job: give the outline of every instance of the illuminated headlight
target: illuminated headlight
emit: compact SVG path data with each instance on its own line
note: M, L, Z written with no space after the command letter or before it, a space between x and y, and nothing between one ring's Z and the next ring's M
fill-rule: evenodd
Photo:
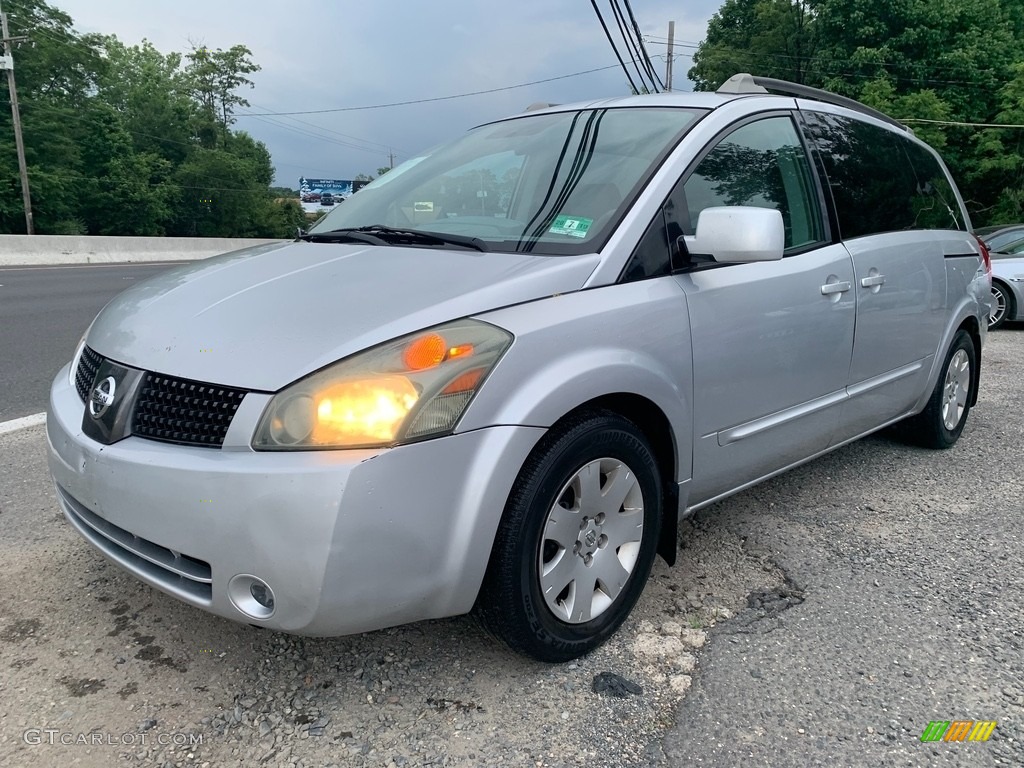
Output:
M287 387L272 398L259 422L252 445L255 450L299 450L329 448L380 447L442 435L451 431L485 378L512 342L511 334L493 326L474 320L462 320L410 335L354 355Z

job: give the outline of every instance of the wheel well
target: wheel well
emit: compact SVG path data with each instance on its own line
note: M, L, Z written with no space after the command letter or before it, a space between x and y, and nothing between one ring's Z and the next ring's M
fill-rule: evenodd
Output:
M630 393L617 393L603 396L587 402L574 409L573 413L583 410L599 408L615 412L636 424L645 435L655 455L663 490L661 532L657 551L669 565L673 565L676 559L678 522L678 486L675 479L677 460L673 432L669 420L657 405L642 396Z
M979 324L977 318L973 317L969 317L962 322L957 330L965 330L971 338L975 348L976 354L976 358L975 363L972 367L972 379L971 386L972 392L970 404L973 407L977 402L980 379L981 356L982 352L981 340Z

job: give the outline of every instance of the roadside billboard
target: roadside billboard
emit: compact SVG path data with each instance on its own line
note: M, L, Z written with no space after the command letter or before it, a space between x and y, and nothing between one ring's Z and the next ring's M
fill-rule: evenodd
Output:
M304 202L318 201L322 195L329 194L336 198L348 198L353 192L353 180L321 179L299 177L299 190L301 198Z

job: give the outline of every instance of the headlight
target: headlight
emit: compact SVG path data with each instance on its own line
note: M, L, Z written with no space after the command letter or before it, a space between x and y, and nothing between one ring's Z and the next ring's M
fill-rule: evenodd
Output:
M349 357L287 387L272 398L261 419L252 444L255 450L300 450L316 448L380 447L449 433L465 410L477 389L512 341L511 333L478 321L462 320L406 336Z

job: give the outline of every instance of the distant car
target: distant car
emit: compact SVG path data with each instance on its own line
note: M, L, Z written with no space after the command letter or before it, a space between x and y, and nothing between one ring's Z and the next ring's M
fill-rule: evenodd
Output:
M332 206L336 203L334 196L330 193L322 193L319 201L321 206Z
M956 444L977 397L991 291L989 254L970 231L964 203L938 154L901 125L862 105L795 84L780 84L805 98L775 96L746 74L713 93L652 94L558 106L491 122L390 172L326 214L295 241L260 246L178 266L132 287L104 307L52 384L46 426L56 498L71 525L110 560L157 589L218 616L275 630L310 635L350 634L474 611L489 631L536 660L566 661L596 649L625 620L642 592L657 554L675 561L680 518L897 421L908 439L938 449ZM836 500L858 499L878 486L866 477L820 488ZM62 572L67 598L82 603L86 573L74 562ZM973 467L971 452L944 461ZM434 625L437 643L453 627ZM128 603L152 599L132 591Z
M1003 246L1002 250L993 252L991 257L992 265L992 291L993 297L989 320L989 329L997 329L1007 321L1024 320L1024 238Z
M987 227L975 230L975 234L979 236L991 252L1004 252L1007 246L1024 238L1024 223L993 228Z

